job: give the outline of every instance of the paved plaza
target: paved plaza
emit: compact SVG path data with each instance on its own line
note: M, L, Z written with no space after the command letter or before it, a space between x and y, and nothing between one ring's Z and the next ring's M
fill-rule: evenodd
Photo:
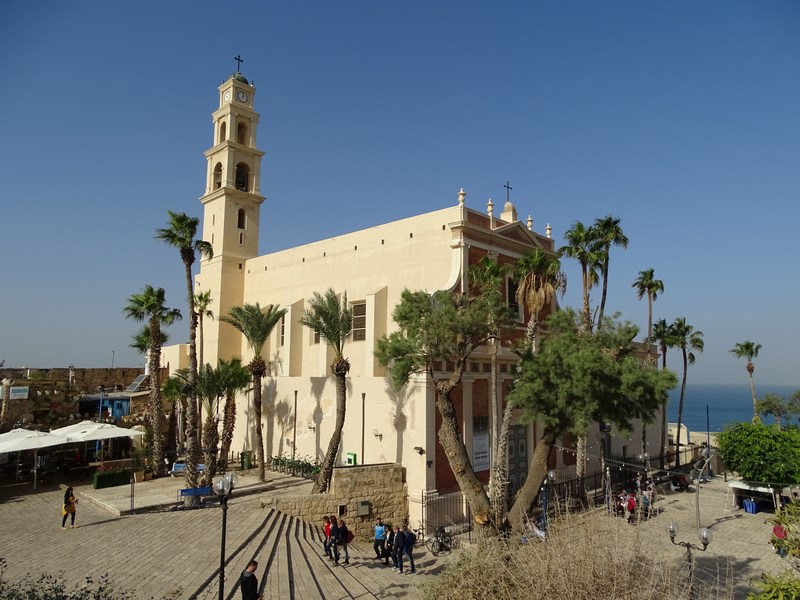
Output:
M108 573L111 582L139 598L217 598L222 513L217 503L207 509L171 511L183 479L164 478L135 485L134 514L130 514L130 486L93 490L87 485L75 486L79 499L77 529L60 529L60 509L65 485L55 483L34 491L29 482L0 487L0 519L3 543L2 556L8 563L4 578L13 581L28 573L62 573L69 583ZM335 567L322 558L317 528L260 505L264 497L310 492L311 482L269 472L269 483L260 484L253 470L243 475L229 505L227 524L226 598L238 598L237 577L251 558L260 560L258 575L266 599L367 598L422 598L418 584L433 577L454 555L434 557L421 547L416 553L418 574L401 576L374 559L370 545L358 539L351 549L351 565ZM763 571L776 572L788 566L769 546L769 513L747 514L741 509L731 508L725 480L719 477L702 486L700 501L701 526L709 527L715 536L706 552L695 552L697 574L719 573L734 589L734 598L745 598L752 579L758 579ZM628 534L646 538L654 552L665 553L680 562L685 556L685 548L671 544L666 529L671 520L681 527L676 540L697 542L695 531L695 492L666 494L656 503L660 513L635 526L616 519ZM598 518L615 519L602 514Z

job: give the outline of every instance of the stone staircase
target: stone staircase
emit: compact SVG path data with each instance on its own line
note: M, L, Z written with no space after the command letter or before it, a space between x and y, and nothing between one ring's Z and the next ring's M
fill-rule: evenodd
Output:
M241 598L238 582L240 575L250 560L255 559L260 563L257 572L260 590L266 600L330 600L388 598L421 599L423 595L418 585L441 567L441 560L434 559L421 545L414 553L418 572L400 574L379 560L375 559L371 543L358 540L349 545L350 564L334 565L324 554L320 528L271 508L258 528L235 548L227 547L225 570L225 598L229 600ZM189 598L200 600L218 597L219 568L217 568Z

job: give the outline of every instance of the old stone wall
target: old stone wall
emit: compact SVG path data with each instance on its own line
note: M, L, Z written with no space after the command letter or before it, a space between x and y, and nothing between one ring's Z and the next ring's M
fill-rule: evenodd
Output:
M313 525L321 525L324 516L337 515L344 511L342 517L351 531L359 538L370 535L375 518L379 517L394 524L403 523L408 513L407 499L405 485L405 470L400 464L381 464L375 465L335 467L329 493L267 498L262 502L262 506L270 506L288 514L302 519ZM369 510L367 515L358 515L359 504L364 501L369 502Z

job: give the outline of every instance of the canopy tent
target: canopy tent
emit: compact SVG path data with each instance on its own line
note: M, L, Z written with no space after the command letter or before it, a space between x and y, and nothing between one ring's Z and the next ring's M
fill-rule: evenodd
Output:
M52 433L21 429L17 429L2 435L7 437L0 438L0 453L17 452L34 449L34 466L33 471L34 477L33 486L36 490L37 478L37 469L38 449L71 443L75 440L67 436Z

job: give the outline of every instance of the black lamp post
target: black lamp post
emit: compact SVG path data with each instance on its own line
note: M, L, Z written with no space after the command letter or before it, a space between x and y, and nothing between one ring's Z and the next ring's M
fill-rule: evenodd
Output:
M687 552L686 557L688 569L689 587L689 591L688 600L694 600L693 589L693 564L692 549L701 551L705 551L712 540L712 532L707 528L703 528L698 531L698 536L703 547L700 547L687 541L676 542L675 540L678 530L677 523L671 522L668 527L668 531L672 544L679 545L685 547Z
M552 484L555 482L556 476L555 471L551 470L547 473L544 483L541 489L542 497L543 519L543 528L545 532L548 530L548 502Z
M222 522L219 579L219 600L224 600L224 580L225 558L225 547L228 500L234 488L238 478L234 472L229 472L215 481L213 487L214 492L220 499L223 512Z

